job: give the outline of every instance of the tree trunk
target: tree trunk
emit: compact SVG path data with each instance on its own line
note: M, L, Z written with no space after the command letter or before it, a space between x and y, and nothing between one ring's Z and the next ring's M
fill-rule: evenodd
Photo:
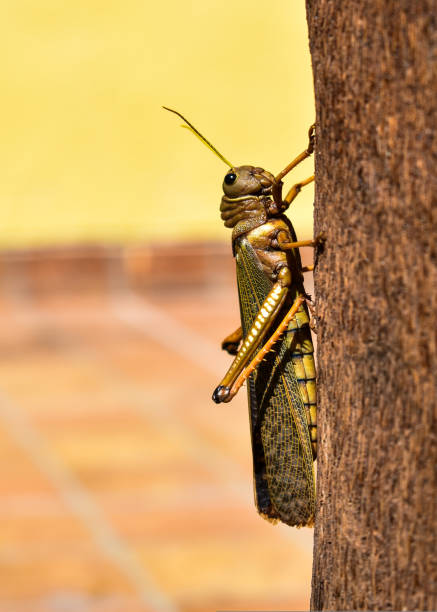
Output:
M437 384L437 209L436 205L437 0L385 0L337 2L333 0L306 0L315 84L317 133L316 162L316 233L326 233L325 248L318 254L315 280L318 317L319 410L318 511L316 522L312 610L437 610L437 482L436 408Z

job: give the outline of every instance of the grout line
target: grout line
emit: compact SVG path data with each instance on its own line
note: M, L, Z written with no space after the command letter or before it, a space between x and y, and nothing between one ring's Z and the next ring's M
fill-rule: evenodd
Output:
M217 376L216 368L210 367L209 363L217 361L218 347L213 343L178 321L160 309L153 306L148 302L138 299L133 292L126 291L121 298L112 298L113 312L120 321L152 338L162 346L179 355L210 374Z
M0 398L0 418L9 434L31 459L39 469L55 487L73 514L79 518L91 534L98 547L104 554L128 579L143 604L157 612L177 612L177 608L158 588L142 565L115 531L97 505L80 482L48 449L48 445L20 407L2 394Z

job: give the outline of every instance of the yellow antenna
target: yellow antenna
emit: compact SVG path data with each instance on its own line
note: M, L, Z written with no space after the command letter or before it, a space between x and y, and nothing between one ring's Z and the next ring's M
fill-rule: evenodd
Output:
M171 109L167 107L163 106L164 109L169 111L179 116L187 125L180 126L188 129L196 136L212 151L223 161L231 168L235 167L221 154L218 151L196 128L181 114L175 110Z

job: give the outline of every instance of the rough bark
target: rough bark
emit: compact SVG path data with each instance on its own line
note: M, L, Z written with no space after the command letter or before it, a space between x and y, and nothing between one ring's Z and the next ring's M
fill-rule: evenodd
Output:
M338 2L334 0L307 0L307 14L315 83L317 130L316 175L316 233L325 232L327 240L324 250L319 254L315 278L319 323L318 344L320 423L318 474L318 513L316 523L312 610L437 610L437 482L436 407L437 383L437 209L436 205L437 1L385 0Z

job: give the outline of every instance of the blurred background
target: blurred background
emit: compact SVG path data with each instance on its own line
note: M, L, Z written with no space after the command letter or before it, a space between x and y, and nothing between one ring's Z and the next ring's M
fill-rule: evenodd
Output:
M2 105L2 136L0 144L2 218L0 273L1 344L0 349L0 609L9 612L190 612L220 610L307 610L311 575L312 530L270 525L258 516L253 505L251 454L245 390L231 404L216 406L209 397L231 361L220 349L221 339L240 324L229 231L224 228L218 213L225 165L179 124L179 118L160 109L163 104L181 111L234 165L256 164L276 173L307 146L308 126L315 120L304 2L277 0L264 4L241 0L230 5L214 0L156 3L122 0L18 0L0 5ZM289 212L300 239L312 237L312 188L308 186ZM312 174L312 161L306 161L287 181L288 186ZM310 264L312 252L303 252L304 260Z

